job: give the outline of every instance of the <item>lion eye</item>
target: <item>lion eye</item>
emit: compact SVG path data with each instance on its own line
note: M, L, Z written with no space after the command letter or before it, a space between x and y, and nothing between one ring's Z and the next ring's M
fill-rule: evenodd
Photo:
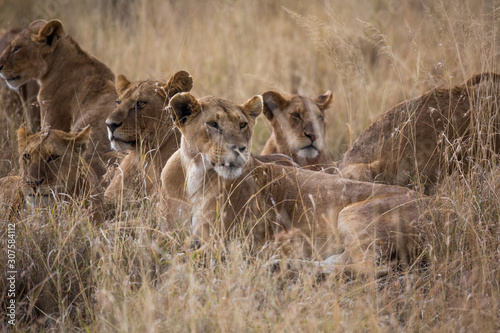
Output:
M137 101L135 105L135 109L138 110L143 109L145 107L146 103L147 102L141 101Z
M216 121L210 121L205 124L215 129L218 129L219 127Z
M117 100L115 101L116 105L120 105L121 103L121 101Z
M24 154L23 157L24 160L29 161L31 158L30 154Z
M57 155L51 155L47 158L47 162L50 162L55 161L61 156Z
M18 46L14 46L12 50L12 53L17 53L20 49L20 47Z
M301 114L295 113L290 114L296 119L301 120L302 119L300 115Z
M241 122L240 125L240 129L243 129L247 127L248 123L246 122Z

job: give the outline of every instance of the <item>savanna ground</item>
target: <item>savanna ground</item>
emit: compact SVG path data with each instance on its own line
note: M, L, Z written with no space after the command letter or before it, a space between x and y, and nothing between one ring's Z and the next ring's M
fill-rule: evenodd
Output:
M96 229L89 224L88 214L79 202L62 203L52 210L23 213L16 224L17 309L16 330L47 329L102 331L234 331L465 331L488 332L500 330L500 200L492 189L495 158L478 150L472 166L466 173L459 170L444 178L436 193L442 204L425 207L428 218L421 231L423 252L416 265L407 272L395 271L382 280L328 276L318 279L318 273L306 269L291 275L270 272L268 256L248 257L243 240L225 244L215 241L208 256L185 255L188 228L167 232L152 203L146 202L131 209L117 209L106 224ZM179 69L186 69L194 76L194 96L216 95L241 103L252 96L273 89L285 94L294 91L313 97L332 89L335 101L327 114L329 147L336 161L372 120L389 107L438 85L457 85L475 73L486 71L500 72L500 1L388 1L384 0L322 1L137 1L0 0L0 27L24 26L36 18L60 19L69 33L86 50L107 64L116 74L121 73L134 80L149 78L166 79ZM17 156L14 132L18 125L9 110L1 110L2 120L2 150ZM260 151L269 134L269 127L261 116L254 137L254 152ZM7 229L2 221L0 264L2 273L7 271ZM2 328L7 328L7 281L0 281Z

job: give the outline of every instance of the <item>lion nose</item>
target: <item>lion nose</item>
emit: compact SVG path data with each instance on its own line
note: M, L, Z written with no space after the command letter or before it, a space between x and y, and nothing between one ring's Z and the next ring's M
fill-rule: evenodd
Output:
M310 134L306 132L304 132L304 135L309 138L312 142L316 141L317 137L313 134Z
M43 179L39 180L29 180L26 182L28 186L32 188L35 193L36 191L36 189L40 186L43 181Z
M243 153L245 152L247 147L245 146L232 146L232 150L236 151L238 153Z
M123 122L117 123L119 124L111 122L106 122L106 124L109 129L112 133L118 128L121 126L122 126Z

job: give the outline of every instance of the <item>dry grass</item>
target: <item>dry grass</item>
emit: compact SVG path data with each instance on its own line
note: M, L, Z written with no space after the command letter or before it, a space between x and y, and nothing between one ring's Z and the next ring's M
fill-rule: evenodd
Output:
M269 272L269 257L249 258L240 241L224 246L216 241L208 255L200 256L185 255L187 231L166 232L152 202L119 213L100 228L91 228L86 210L75 204L60 205L53 210L23 214L17 224L17 267L24 272L18 278L18 329L41 327L66 330L119 331L462 331L490 332L500 330L500 204L493 189L495 160L479 152L467 175L458 171L444 179L437 191L442 203L429 208L429 219L422 229L423 261L407 273L395 272L381 281L327 277L321 282L315 272L304 270L292 276ZM499 1L329 1L165 1L127 0L74 2L65 0L27 1L0 0L0 21L4 27L26 24L36 18L58 18L82 47L106 63L116 73L123 73L132 80L151 78L165 79L181 68L189 71L194 78L194 96L217 95L240 103L271 88L285 94L295 89L311 98L329 89L334 93L334 104L327 114L330 149L336 160L382 110L438 85L459 84L476 72L499 71ZM269 134L269 128L261 117L254 138L254 151L260 151ZM1 146L17 147L11 135L18 124L2 123ZM6 223L2 223L0 243L6 248ZM6 280L0 280L0 292L5 300ZM6 261L7 253L0 251L0 268ZM7 326L2 313L0 327ZM6 311L6 303L2 302L0 312Z

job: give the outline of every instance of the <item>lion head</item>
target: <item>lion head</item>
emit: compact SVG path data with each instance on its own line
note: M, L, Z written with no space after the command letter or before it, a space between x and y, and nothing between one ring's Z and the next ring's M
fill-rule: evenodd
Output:
M170 116L164 110L168 103L171 97L180 92L187 92L191 90L193 84L193 80L189 73L185 71L179 71L169 79L167 83L153 80L130 82L124 75L118 75L116 85L119 95L116 108L109 116L106 121L109 139L114 150L124 152L135 148L139 142L142 144L147 143L160 142L167 133L162 129L167 128L173 128L173 123Z
M234 179L240 175L250 156L253 130L256 118L262 111L262 96L255 96L240 106L227 100L211 96L202 98L198 100L189 93L180 93L171 98L169 106L176 125L183 135L181 150L191 159L200 154L203 158L203 163L206 170L213 169L220 176L225 179Z
M299 165L304 166L314 163L321 163L326 161L316 161L320 154L328 156L325 133L325 128L324 113L331 103L332 97L332 93L329 91L313 100L299 95L294 95L288 98L286 98L276 92L270 91L263 94L264 107L263 111L272 126L273 135L261 154L281 153L291 156Z
M48 67L46 60L47 55L53 52L57 45L60 37L64 34L62 23L57 20L48 21L39 20L33 22L29 27L21 31L16 35L5 49L0 57L0 75L7 83L11 88L16 89L31 79L40 79L45 73Z
M33 134L29 133L25 126L21 125L18 131L18 141L20 156L20 165L21 175L24 182L23 191L25 196L31 203L48 204L58 198L71 198L86 193L90 193L92 181L96 181L96 177L92 170L83 160L82 155L87 148L91 131L89 126L77 133L68 133L57 130L44 130Z

